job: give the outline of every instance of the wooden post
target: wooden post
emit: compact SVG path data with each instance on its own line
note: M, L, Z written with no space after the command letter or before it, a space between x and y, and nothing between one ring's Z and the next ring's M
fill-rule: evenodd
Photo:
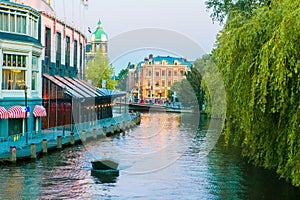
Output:
M125 132L126 128L126 123L127 122L123 121L122 126L123 132Z
M86 133L84 129L81 134L81 138L82 142L86 142L86 137L85 133Z
M106 127L102 127L101 130L101 134L100 135L101 137L105 137L106 135Z
M131 121L129 120L128 119L127 124L128 128L131 128Z
M43 139L42 144L42 152L43 154L47 154L47 139Z
M118 123L117 126L117 133L120 133L121 132L120 123Z
M57 149L62 149L62 136L57 136Z
M16 156L16 147L14 146L10 146L10 162L15 163L16 163L17 158L16 160L17 157Z
M114 125L111 125L110 128L110 133L113 134L114 134Z
M70 144L72 145L76 144L75 143L74 133L72 131L70 134Z
M36 146L33 142L31 145L30 158L32 159L36 159L37 155L36 157Z
M137 123L135 124L140 125L141 123L141 115L142 114L138 113L137 118Z
M97 139L97 132L96 131L98 130L94 129L93 130L93 139Z

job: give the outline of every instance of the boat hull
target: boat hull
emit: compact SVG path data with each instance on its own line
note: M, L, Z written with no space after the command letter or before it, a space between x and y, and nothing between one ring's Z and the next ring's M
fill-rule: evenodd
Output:
M96 170L117 170L119 164L116 162L112 160L108 159L103 159L99 160L95 160L91 161L93 169Z

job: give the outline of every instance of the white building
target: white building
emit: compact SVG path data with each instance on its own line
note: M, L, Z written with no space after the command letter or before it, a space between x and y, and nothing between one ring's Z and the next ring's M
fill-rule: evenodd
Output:
M38 108L42 108L42 80L41 76L42 70L41 64L42 60L42 45L39 39L38 26L40 15L37 11L28 6L7 1L0 1L0 80L1 84L0 93L0 137L5 137L29 131L39 131L41 128L41 121L40 116L45 114L36 114ZM26 113L24 107L27 103L28 108ZM27 121L25 116L29 116Z

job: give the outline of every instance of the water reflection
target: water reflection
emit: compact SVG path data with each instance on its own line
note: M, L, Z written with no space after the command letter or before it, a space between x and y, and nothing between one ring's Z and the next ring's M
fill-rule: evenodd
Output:
M97 181L100 181L100 183L114 183L116 182L119 175L119 170L93 170L92 168L91 173L91 175L98 180L94 182L98 183Z
M210 139L216 136L216 130L207 130L207 127L213 127L205 119L201 119L200 129L195 121L196 117L189 115L158 113L151 113L142 115L142 125L126 132L125 136L118 136L90 142L86 144L64 149L58 152L54 152L42 157L33 163L25 163L15 166L0 166L0 199L139 199L277 199L300 199L300 190L292 187L283 181L279 180L273 171L263 170L250 165L239 156L239 152L233 149L227 149L222 146L222 142L217 143L214 149L206 156L200 152L206 151ZM119 171L108 173L96 172L92 170L91 162L95 157L112 156L120 162Z

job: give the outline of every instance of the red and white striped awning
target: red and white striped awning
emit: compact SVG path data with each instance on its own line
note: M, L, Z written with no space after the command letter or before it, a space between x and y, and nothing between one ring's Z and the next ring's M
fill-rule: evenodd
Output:
M11 106L13 107L9 108L7 112L8 112L8 118L26 118L26 107L24 106ZM27 118L31 115L29 114L31 113L27 112Z
M0 106L0 119L7 119L8 118L8 114L7 110L3 107Z
M47 116L46 110L43 106L39 105L36 105L34 108L33 113L34 117L42 117Z

